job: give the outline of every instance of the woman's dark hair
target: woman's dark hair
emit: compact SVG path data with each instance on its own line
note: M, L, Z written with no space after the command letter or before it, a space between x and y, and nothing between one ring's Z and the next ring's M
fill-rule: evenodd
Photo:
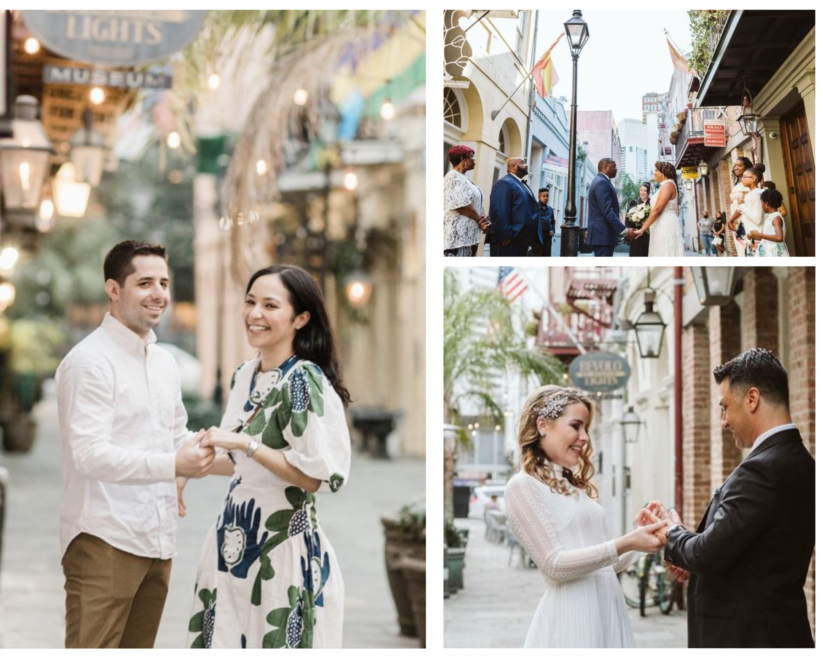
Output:
M156 256L162 258L168 263L168 258L165 248L161 245L129 240L116 244L107 254L104 261L104 280L114 279L121 287L125 284L126 278L136 271L132 263L133 259L138 256Z
M760 195L760 200L765 203L771 208L778 210L781 206L783 202L782 194L777 189L766 188Z
M764 164L760 163L757 163L745 171L751 172L756 178L759 185L763 180L766 168Z
M723 211L717 211L715 214L715 220L721 222L725 224L726 222L726 213Z
M349 391L343 386L337 353L328 317L320 289L312 277L302 268L289 265L273 265L255 272L250 278L245 294L248 294L254 282L262 276L277 275L289 293L289 300L296 316L307 311L310 315L309 322L295 334L293 346L296 355L300 359L309 361L320 367L346 407L352 401Z
M753 167L751 160L748 157L743 156L736 158L735 163L739 162L744 165L744 171ZM732 169L732 175L735 180L735 184L739 183L739 179L734 171L734 166Z
M714 369L713 373L715 381L718 385L728 378L729 388L739 393L744 392L751 388L757 388L764 399L773 404L785 407L789 407L789 395L788 376L784 367L771 351L763 348L753 348L735 357L728 362Z
M677 175L675 167L671 163L659 161L655 163L655 168L661 173L668 179L676 181Z
M775 190L776 188L776 184L772 181L763 181L762 186L765 189L770 189Z
M647 197L651 197L651 187L650 183L645 182L640 185L638 189L646 188L647 193Z

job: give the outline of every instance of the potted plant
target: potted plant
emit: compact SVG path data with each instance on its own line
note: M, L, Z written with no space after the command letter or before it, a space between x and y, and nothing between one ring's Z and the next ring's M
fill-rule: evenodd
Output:
M463 572L465 564L466 544L463 536L458 530L453 523L446 521L444 524L444 536L447 549L447 567L450 593L455 593L463 588Z
M425 500L404 506L400 509L397 518L380 518L384 528L385 544L385 558L388 580L397 611L401 635L412 637L419 636L421 632L416 621L412 601L412 596L403 569L403 561L406 557L422 561L425 569L426 546L425 541ZM425 636L425 619L421 633Z
M412 556L406 556L400 560L400 567L405 581L408 587L408 593L421 649L426 647L426 564L425 559Z

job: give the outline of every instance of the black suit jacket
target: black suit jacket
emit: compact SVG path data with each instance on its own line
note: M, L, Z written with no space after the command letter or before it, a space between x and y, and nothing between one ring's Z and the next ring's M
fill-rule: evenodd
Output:
M781 648L814 646L807 613L804 585L815 544L815 464L795 428L772 435L749 454L715 494L695 534L679 527L670 531L665 551L665 560L692 572L688 592L688 647L716 647L727 648L770 647Z
M529 246L537 242L542 242L538 210L539 205L530 189L513 175L507 174L494 183L490 198L490 213L492 243L501 247L503 242L511 240L508 252L504 247L502 252L493 255L516 255L525 256Z

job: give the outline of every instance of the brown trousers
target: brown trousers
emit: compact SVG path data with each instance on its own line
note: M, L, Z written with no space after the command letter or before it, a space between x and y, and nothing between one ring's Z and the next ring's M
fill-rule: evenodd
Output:
M167 594L172 561L136 556L112 547L100 538L82 532L71 542L63 558L62 564L66 582L66 648L153 648Z

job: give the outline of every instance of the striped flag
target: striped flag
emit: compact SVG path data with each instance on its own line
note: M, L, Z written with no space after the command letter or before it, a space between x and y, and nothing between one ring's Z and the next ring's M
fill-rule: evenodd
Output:
M673 42L667 32L666 33L667 40L671 58L675 69L684 73L690 74L695 77L698 77L696 73L690 69L688 62L684 56Z
M555 68L552 62L551 55L553 49L563 36L562 32L558 38L540 59L534 67L531 73L534 79L538 94L544 98L550 95L552 89L559 81L559 77Z
M528 285L520 276L513 267L499 267L498 282L498 288L502 296L510 302L514 301L518 298L528 289Z

